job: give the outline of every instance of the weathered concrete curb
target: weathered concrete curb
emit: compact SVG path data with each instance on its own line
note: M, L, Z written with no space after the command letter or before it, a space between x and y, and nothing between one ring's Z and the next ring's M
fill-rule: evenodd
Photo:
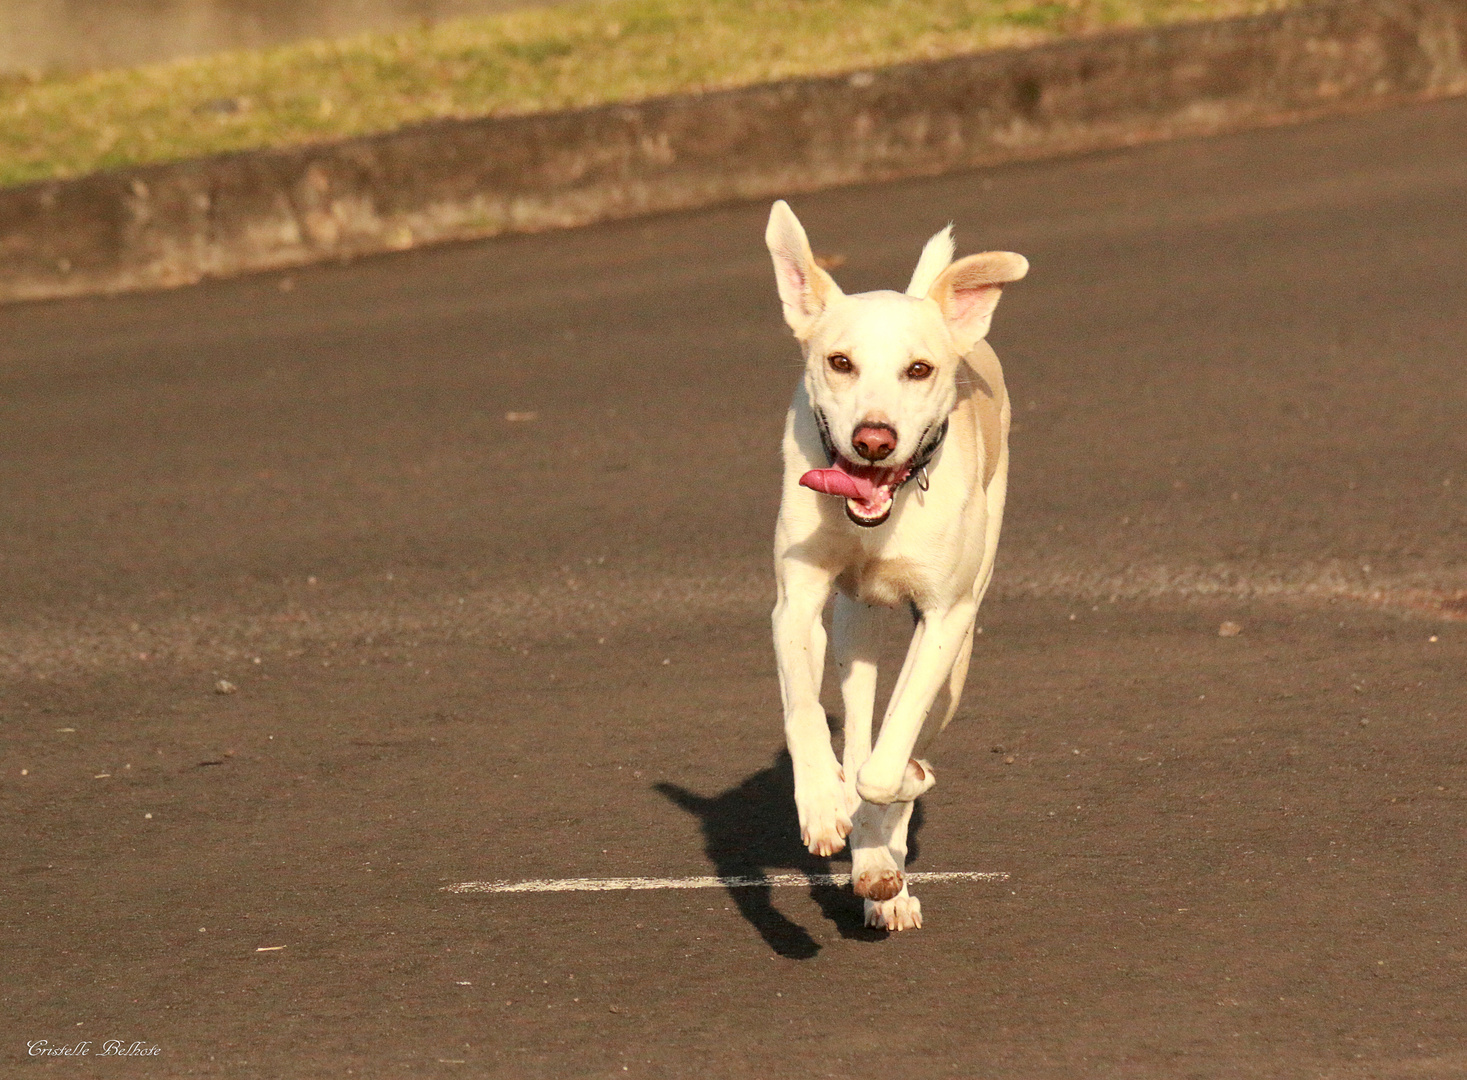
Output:
M526 117L433 123L346 142L133 169L0 191L0 301L172 286L222 276L453 240L576 225L744 198L770 197L854 182L936 174L995 163L1292 121L1397 102L1467 93L1467 0L1333 0L1272 15L1116 34L1040 47L893 67L845 77L792 81L718 93Z

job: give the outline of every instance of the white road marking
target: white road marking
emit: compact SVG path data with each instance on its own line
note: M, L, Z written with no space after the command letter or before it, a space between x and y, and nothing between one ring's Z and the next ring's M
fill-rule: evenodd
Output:
M777 874L744 876L699 876L679 878L582 878L530 880L518 882L502 881L492 882L472 881L443 886L444 891L455 893L530 893L576 891L590 892L639 890L811 886L845 886L851 884L851 874L811 874L798 872ZM912 872L904 875L910 884L959 881L974 882L997 882L1009 880L1006 872Z

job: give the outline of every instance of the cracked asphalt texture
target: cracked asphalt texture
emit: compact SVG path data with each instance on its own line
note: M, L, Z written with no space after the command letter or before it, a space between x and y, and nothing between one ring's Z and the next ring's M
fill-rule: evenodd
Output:
M1000 304L993 334L1016 404L1010 513L963 709L933 755L940 783L921 803L914 869L1000 871L1007 880L924 886L925 929L888 938L862 929L858 901L837 888L461 896L442 889L459 881L844 869L799 849L768 634L778 434L798 368L762 245L763 203L427 251L151 295L0 308L0 1074L167 1077L812 1077L1441 1078L1467 1075L1467 942L1463 942L1467 660L1467 101L1456 100L1300 126L792 199L845 288L902 287L925 237L953 219L961 251L1010 247L1035 268ZM102 1058L106 1039L158 1047L153 1058ZM37 1040L92 1050L63 1060L29 1054Z

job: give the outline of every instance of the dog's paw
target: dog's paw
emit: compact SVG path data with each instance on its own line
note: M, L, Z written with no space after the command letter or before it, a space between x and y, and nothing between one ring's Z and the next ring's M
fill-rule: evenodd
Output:
M864 903L866 927L897 931L922 928L921 901L903 891L893 898L879 902L868 899Z
M860 770L856 782L857 794L866 801L878 805L886 805L896 802L911 802L935 785L935 774L927 761L910 759L900 774L891 777L888 770L873 768L870 762Z
M935 774L929 762L924 759L910 759L903 775L902 784L895 802L911 802L935 786Z
M902 873L890 867L865 871L854 878L853 887L856 894L870 902L889 902L900 893L905 885Z
M890 901L904 889L904 877L901 869L885 845L863 846L862 834L858 833L857 845L852 850L852 882L854 893L869 901Z
M795 795L802 841L811 854L828 858L842 850L852 829L852 822L847 807L844 777L837 765L828 769L812 769L796 771Z

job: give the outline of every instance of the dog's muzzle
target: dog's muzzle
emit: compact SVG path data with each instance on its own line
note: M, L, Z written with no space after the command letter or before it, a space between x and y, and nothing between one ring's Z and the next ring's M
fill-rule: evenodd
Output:
M858 465L837 452L830 437L828 423L817 409L815 415L823 446L830 461L830 467L807 471L800 479L800 484L817 492L844 497L847 516L858 526L875 527L885 522L893 509L897 490L916 475L922 487L926 489L926 468L945 437L948 427L946 418L935 430L929 428L912 459L900 466L886 468L873 464Z

